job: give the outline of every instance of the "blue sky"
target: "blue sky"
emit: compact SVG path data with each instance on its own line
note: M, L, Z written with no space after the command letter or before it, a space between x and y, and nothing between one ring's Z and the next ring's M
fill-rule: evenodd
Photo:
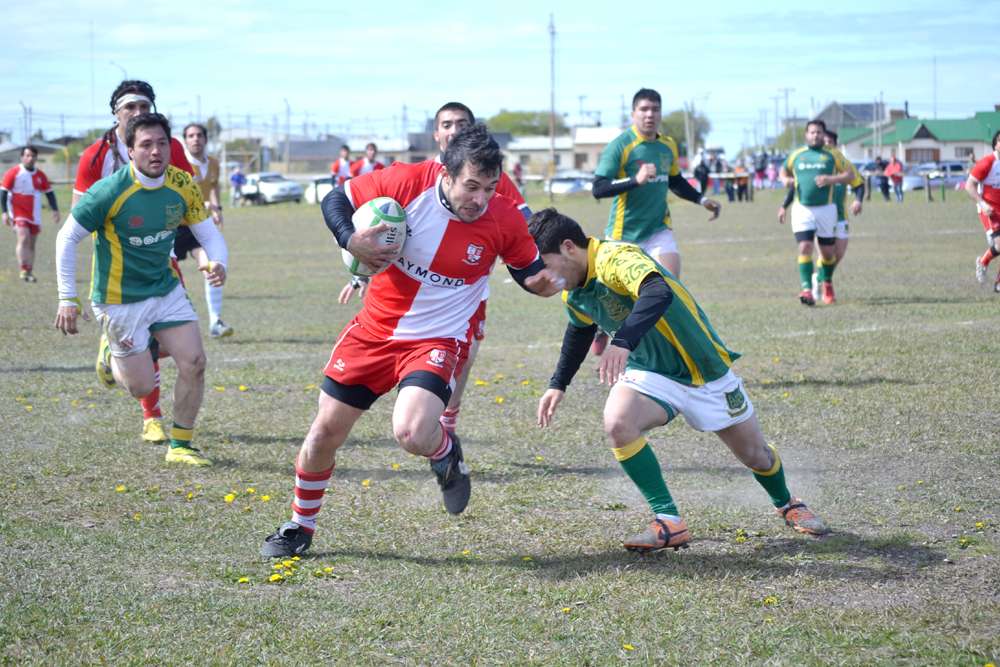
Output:
M996 49L998 17L985 3L875 0L804 7L804 2L735 2L622 4L569 2L418 3L383 0L368 3L221 1L199 3L107 0L95 9L90 2L35 0L2 9L8 55L0 64L0 128L23 140L23 105L32 107L32 127L51 135L110 124L108 96L123 74L151 81L157 92L159 109L182 121L215 114L224 126L284 129L287 99L293 134L326 132L401 136L404 104L409 130L418 130L440 104L453 98L465 102L484 118L502 109L547 109L550 101L548 14L554 14L556 30L556 108L573 119L583 111L599 113L604 124L618 124L622 106L641 85L659 89L668 112L688 101L708 115L713 127L709 142L735 152L767 113L769 133L773 134L776 94L784 116L784 88L789 88L789 112L805 117L830 101L869 102L882 94L890 109L909 101L911 114L932 117L935 105L933 57L937 57L937 117L965 117L1000 102L1000 49Z

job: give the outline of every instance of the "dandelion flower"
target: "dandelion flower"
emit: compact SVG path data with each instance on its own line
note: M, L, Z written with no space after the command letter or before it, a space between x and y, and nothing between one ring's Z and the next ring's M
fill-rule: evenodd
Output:
M977 530L981 530L985 529L985 522L983 521L977 521L975 524L975 529Z
M261 495L259 499L263 502L269 502L271 498L269 495Z
M284 565L280 562L275 562L277 563L272 564L272 569L279 570L283 569Z
M190 501L194 498L194 493L192 492L188 492L186 498L189 502Z
M474 383L476 387L477 386L488 386L488 382L482 379L476 379Z
M286 568L290 568L294 567L294 563L291 559L287 559L282 561L281 565Z
M964 511L962 507L961 506L957 506L954 508L954 512L959 513Z
M502 396L496 396L494 400L496 404L503 404L505 400L506 399Z
M522 559L522 561L529 562L533 561L533 558L530 556L523 556Z
M571 612L571 608L569 607L564 607L560 610L565 614L569 614Z
M531 384L531 380L529 379L525 379L521 381L521 385L524 386L528 386Z
M468 556L472 553L470 549L465 549L461 552L463 556Z
M217 392L224 392L226 391L226 387L221 385L215 385L214 388Z
M401 467L399 463L392 463L391 465L391 469L395 471L401 470L400 469Z
M236 497L236 493L229 493L224 496L224 500L227 504L231 504L235 501Z
M253 487L248 487L245 489L245 493L249 495L252 495L256 493L256 489Z
M33 410L33 406L31 405L25 405L24 407L27 412L32 412Z
M537 455L534 457L535 461L540 462L544 461L544 457L540 455Z
M245 576L243 576L238 579L237 583L241 584L245 584L249 583L249 577Z
M310 391L308 390L313 390L317 388L317 384L311 383L304 387L305 390Z
M133 520L137 522L141 521L142 517L141 513L137 512L133 514Z
M778 605L779 601L778 597L774 595L767 595L762 601L763 606L774 606Z
M301 557L296 555L291 558L292 561L300 561L301 559Z
M127 491L127 487L123 484L120 484L115 487L115 492L118 493L123 493Z
M333 572L334 570L335 569L331 566L327 566L323 568L323 571L328 574Z
M635 649L634 645L627 643L626 643L622 645L623 650L628 651L634 651Z
M787 399L788 398L790 397L790 392L786 391L784 393L783 391L782 397Z
M362 487L367 488L371 487L371 480L369 479L363 479L361 483Z
M270 576L269 579L270 582L277 582L281 581L284 577L280 574L279 573L275 573Z
M245 385L242 385L242 384L238 386L238 391L242 392L246 392L248 389L249 388Z

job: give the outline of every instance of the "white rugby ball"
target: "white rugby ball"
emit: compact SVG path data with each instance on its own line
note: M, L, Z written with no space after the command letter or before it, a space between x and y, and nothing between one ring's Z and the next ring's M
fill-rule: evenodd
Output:
M388 228L380 234L378 242L384 246L399 244L399 254L401 254L406 238L406 213L404 208L392 198L383 196L371 200L363 204L354 212L352 219L355 229L359 231L384 223ZM373 269L353 256L347 249L342 249L342 258L347 268L352 274L360 276L372 276L379 272Z

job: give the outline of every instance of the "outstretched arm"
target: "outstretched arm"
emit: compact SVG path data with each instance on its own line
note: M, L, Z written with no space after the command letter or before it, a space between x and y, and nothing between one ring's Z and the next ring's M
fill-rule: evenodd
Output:
M597 330L597 326L578 327L570 323L566 328L558 362L554 374L550 380L548 390L544 393L539 402L537 415L538 425L544 427L550 424L557 408L565 395L565 391L585 359L590 345Z

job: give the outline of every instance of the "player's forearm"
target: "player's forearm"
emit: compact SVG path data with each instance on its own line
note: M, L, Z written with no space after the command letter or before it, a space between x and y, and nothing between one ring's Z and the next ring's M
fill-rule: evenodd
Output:
M669 189L680 198L696 204L701 204L704 195L697 190L680 174L669 176L668 183Z
M76 253L76 246L91 234L77 222L71 214L59 230L56 239L56 261L58 294L60 301L60 305L76 305L77 294L75 281Z
M794 199L795 191L794 184L788 186L782 205L783 208L788 208L792 203Z
M610 344L630 350L635 350L642 338L659 320L672 302L673 292L659 273L651 273L643 281L638 292L638 297L631 312L626 318L612 340Z
M211 218L190 226L190 230L205 251L210 261L211 262L228 266L228 249L222 234L216 226Z
M556 369L549 382L549 388L565 391L585 359L594 336L597 332L597 326L578 327L568 323L564 336Z
M508 271L517 284L526 291L534 293L526 284L526 280L540 272L545 268L543 260L539 256L530 264L526 267L518 269L508 265L507 267Z
M853 187L853 191L856 201L863 204L865 189L866 186L863 183L855 187Z
M592 195L597 199L612 197L634 189L639 185L634 177L623 178L614 180L601 176L596 176L592 185Z
M979 190L979 181L970 175L966 181L964 189L972 200L978 204L981 200Z
M45 193L48 204L51 210L58 213L58 204L54 192L49 191Z
M0 188L0 212L7 212L8 192L6 189Z
M351 237L356 232L352 220L354 208L344 189L340 185L329 192L322 201L321 208L325 223L335 237L339 246L346 249Z

